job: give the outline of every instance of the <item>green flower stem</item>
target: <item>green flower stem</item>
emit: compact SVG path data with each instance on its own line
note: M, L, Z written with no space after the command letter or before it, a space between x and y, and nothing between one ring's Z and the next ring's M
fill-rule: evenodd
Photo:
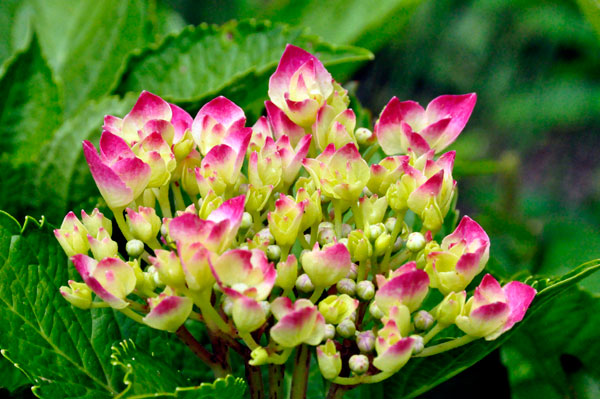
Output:
M126 240L129 241L133 239L134 238L130 230L128 225L125 220L123 216L123 212L124 208L122 207L120 208L111 209L111 212L112 211L118 226Z
M226 370L222 365L215 361L214 356L197 341L185 326L181 326L176 332L177 337L204 363L211 369L216 379L217 378L223 378L228 374Z
M169 185L164 185L159 188L152 188L154 194L157 199L160 206L162 212L162 216L166 218L171 218L172 216L171 207L169 199Z
M411 254L411 252L407 249L405 249L396 254L391 260L390 263L390 269L394 269L398 266L402 265L403 264L410 258Z
M403 223L406 211L395 211L396 222L391 235L392 239L391 244L387 249L383 260L381 264L380 272L385 274L389 270L391 253L395 244L396 240L402 229L404 223Z
M321 296L324 291L325 288L323 287L315 287L315 289L313 292L313 293L309 299L312 303L315 303Z
M311 238L310 245L309 249L310 249L314 246L318 239L318 234L319 222L317 222L311 226Z
M334 226L336 237L338 240L342 238L342 210L341 201L336 199L332 199L332 203L334 210Z
M131 308L127 307L122 309L118 309L119 311L128 317L137 322L141 324L144 324L142 316L135 312L131 309Z
M459 338L441 344L426 348L422 351L413 357L426 357L434 355L445 352L450 350L467 344L477 339L478 338L466 335Z
M246 332L238 331L239 336L250 349L253 350L259 347L261 346L257 343L249 332Z
M253 220L253 229L255 234L259 232L263 228L261 216L259 212L253 212L251 213Z
M359 263L357 273L357 283L366 279L368 274L367 271L367 260L366 259L359 261Z
M193 299L194 303L200 308L202 316L210 329L218 329L224 333L234 336L235 334L233 330L230 325L226 323L216 310L212 305L209 298L203 293L197 293L187 290L186 289L186 294Z
M129 308L133 309L133 310L144 313L148 313L149 310L147 306L138 302L136 302L132 300L127 299L127 301L129 304Z
M274 354L269 357L269 361L271 364L280 365L284 364L290 356L292 352L293 348L287 348L283 350L281 354Z
M309 242L308 242L304 236L303 232L300 232L298 236L298 239L303 249L311 249L312 247ZM282 254L281 259L283 261L285 261L285 259ZM311 236L311 241L312 239L312 234Z
M268 381L269 389L269 399L284 399L284 382L285 364L270 364L268 369L269 371L269 377Z
M291 392L290 399L306 399L308 378L310 362L310 352L308 347L306 344L302 344L297 350L292 378Z
M424 344L426 344L432 339L440 332L446 328L448 326L437 323L423 338Z
M395 373L389 372L381 372L376 374L370 375L365 375L350 377L336 377L332 382L336 384L343 385L370 384L380 382L388 378Z
M279 247L281 248L281 250L280 261L285 262L289 254L291 247L292 246L287 245Z
M152 237L146 244L151 248L154 250L161 249L162 247L161 243L160 243L156 237Z
M248 383L250 394L250 399L264 399L265 397L261 371L260 367L252 366L245 362L246 380Z
M363 156L363 159L368 163L371 158L377 151L379 147L378 143L376 143L368 147Z
M105 302L93 302L90 304L90 308L92 309L97 308L107 308L111 305Z
M172 182L171 185L172 190L175 203L175 206L177 210L183 210L186 208L184 200L182 194L181 190L181 186L179 182Z
M366 230L362 219L359 207L357 201L352 201L351 204L352 215L355 221L356 225L357 228L364 231Z

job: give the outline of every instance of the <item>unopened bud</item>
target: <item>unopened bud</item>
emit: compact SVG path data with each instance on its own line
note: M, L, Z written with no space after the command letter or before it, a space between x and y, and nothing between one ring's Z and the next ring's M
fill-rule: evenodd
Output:
M168 225L166 224L162 224L160 230L161 235L166 238L167 236L168 238Z
M264 242L268 242L268 244L272 244L274 241L274 237L270 231L269 228L265 228L261 230L256 234L256 235L261 243Z
M240 229L245 230L247 230L253 223L253 219L251 214L247 212L244 212L242 216L241 224L240 225Z
M319 229L318 236L318 241L321 246L323 246L327 244L333 243L335 238L336 238L335 231L331 228L322 228L324 229Z
M409 233L408 239L406 243L406 247L412 252L418 252L422 250L425 246L426 242L425 237L419 232L414 232L410 234Z
M251 355L251 359L248 363L253 366L258 366L266 364L268 360L269 356L268 351L264 348L259 346L252 350Z
M364 233L360 230L354 230L348 237L348 243L347 247L352 257L352 260L358 262L366 260L370 258L373 250L372 245Z
M354 296L354 295L356 291L356 282L353 280L346 278L344 278L337 283L336 286L338 293L350 295L348 296Z
M365 353L369 353L374 349L375 345L375 334L370 330L364 331L357 334L356 341L358 347L361 352Z
M367 357L367 356L360 354L362 355L354 355L350 357L348 364L351 371L357 374L362 374L364 373L368 370L369 366L369 361Z
M366 301L371 300L374 296L375 293L375 289L374 285L371 281L367 280L363 280L358 283L356 287L356 291L357 295L361 300L365 300Z
M383 311L380 310L375 301L373 301L370 306L369 309L370 314L376 319L381 319L384 315Z
M466 291L462 291L458 293L452 292L446 296L442 302L438 306L435 310L434 314L439 324L444 325L449 325L454 324L456 318L462 311L465 305L466 295Z
M326 324L325 327L324 341L325 340L332 339L334 338L336 333L336 329L334 325L330 324Z
M277 273L276 280L276 284L284 290L288 290L292 289L295 283L298 276L298 266L297 260L295 256L290 254L286 260L278 263L276 267Z
M349 338L354 336L356 331L356 328L354 322L349 319L344 319L341 323L337 325L336 330L339 335L344 338Z
M424 331L428 329L433 325L434 319L432 315L429 312L422 310L416 314L414 318L414 322L415 328L419 330Z
M281 248L277 245L269 245L266 252L267 258L271 261L277 261L280 259L281 255Z
M69 286L62 286L59 290L65 299L74 306L81 309L89 309L92 303L92 299L91 290L86 284L69 280L68 282Z
M369 237L371 241L375 241L380 235L386 231L385 225L381 223L378 223L373 225L369 226Z
M343 223L341 227L342 238L347 238L352 231L353 231L352 226L346 223Z
M136 258L142 255L144 251L144 243L141 241L136 239L132 239L126 243L126 251L129 256L133 258Z
M417 354L421 352L424 348L424 341L422 336L418 335L412 335L409 337L413 339L413 353Z
M397 220L395 217L391 217L386 220L384 225L385 225L386 230L390 233L393 231L397 222Z
M369 129L363 127L359 127L361 128L356 129L355 134L356 139L359 145L364 146L368 144L370 139L372 138L373 134Z
M383 232L376 240L374 246L374 253L376 256L380 256L384 254L392 244L392 238L390 234L386 232Z
M314 290L314 286L309 277L307 274L303 274L299 276L298 277L296 281L296 288L300 291L306 293L312 292Z

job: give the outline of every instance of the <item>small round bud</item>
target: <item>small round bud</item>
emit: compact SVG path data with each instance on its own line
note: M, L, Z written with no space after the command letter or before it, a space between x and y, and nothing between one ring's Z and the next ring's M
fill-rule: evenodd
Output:
M386 232L384 232L375 240L374 247L374 255L379 256L383 255L392 244L392 238L390 234Z
M334 325L330 324L326 324L325 326L325 330L324 339L325 341L329 339L333 339L334 338L336 333L336 329Z
M274 242L274 237L270 231L269 228L265 228L261 230L256 234L256 235L261 243L268 242L268 244L273 244Z
M162 224L160 230L161 235L166 238L168 235L168 228L167 224Z
M352 226L346 223L343 223L341 227L342 238L347 238L349 234L353 231Z
M268 360L269 356L268 351L264 348L259 346L254 349L251 353L251 359L248 363L253 366L258 366L266 364Z
M394 229L397 222L397 220L395 217L391 217L386 220L384 225L385 225L386 230L391 233Z
M306 293L312 292L314 290L314 286L309 277L305 272L304 274L300 275L296 280L296 288L300 291Z
M346 278L354 280L356 280L357 276L357 272L358 268L356 264L352 263L349 271L347 275L346 274Z
M406 247L412 252L417 252L422 250L425 246L426 242L425 238L422 233L416 232L412 232L414 233L409 234L408 239L406 243Z
M373 298L375 293L375 289L374 285L371 281L367 280L363 280L358 283L356 287L356 292L359 298L363 300L367 301Z
M324 246L328 244L333 243L335 238L336 238L335 231L331 228L325 228L321 229L320 227L318 234L318 241L321 246Z
M269 245L267 248L266 252L267 258L271 261L277 261L280 259L281 255L281 248L277 245Z
M358 143L358 144L363 146L368 144L369 140L372 138L373 134L369 129L363 127L359 127L361 128L356 129L355 134L356 139Z
M375 345L375 334L370 330L362 332L357 334L356 341L358 347L361 352L365 353L369 353L374 349Z
M373 241L375 241L380 235L386 231L385 225L382 224L382 223L379 223L369 226L369 238Z
M346 278L344 278L337 283L336 286L338 293L345 294L346 294L350 296L354 296L356 289L356 282L353 280Z
M434 321L433 317L429 312L422 310L415 315L414 319L414 323L415 327L419 330L424 331L430 328Z
M250 213L246 212L244 212L242 216L241 224L240 225L240 229L245 230L246 230L252 225L253 221L252 215Z
M333 223L329 222L321 222L318 227L319 230L324 229L334 229L334 227Z
M377 306L375 302L372 302L369 308L369 311L372 316L376 319L381 319L384 315L383 311Z
M409 337L413 339L413 353L417 354L421 352L424 348L424 341L422 336L418 335L412 335Z
M354 355L350 357L348 364L351 371L357 374L362 374L364 373L368 370L369 366L369 361L367 357L367 356L360 354L362 355Z
M353 321L349 319L344 319L336 328L337 333L342 337L345 338L349 338L355 335L356 329L355 325Z
M133 258L137 258L137 257L141 256L144 251L144 243L141 241L136 239L132 239L126 243L126 251L129 256Z
M233 308L233 302L230 297L225 296L223 300L222 307L225 314L229 317L231 317Z
M348 317L348 319L354 323L356 323L357 313L356 311L352 312Z
M393 250L395 252L399 251L404 245L405 244L403 239L400 237L398 237L394 243Z
M348 247L348 239L346 238L342 238L337 241L337 242L343 244L347 247Z

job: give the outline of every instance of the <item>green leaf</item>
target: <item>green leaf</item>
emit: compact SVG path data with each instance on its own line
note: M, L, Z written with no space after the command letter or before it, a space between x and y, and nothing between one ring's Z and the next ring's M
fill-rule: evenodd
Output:
M329 1L325 7L322 2L316 0L308 1L292 1L284 0L260 1L238 1L242 17L257 17L269 19L276 22L282 22L294 25L308 27L316 34L331 42L341 44L353 44L375 50L399 32L407 21L415 7L419 4L421 0L387 0L375 2L356 0L339 0Z
M117 398L134 398L138 399L145 398L168 397L203 399L218 399L222 398L233 399L242 399L246 389L246 383L240 378L236 378L230 375L225 378L218 379L211 383L203 383L197 386L190 386L190 381L180 371L176 370L170 362L165 362L165 359L151 354L137 346L130 339L119 343L112 348L113 353L111 357L113 365L121 368L125 374L124 382L127 387Z
M34 36L28 49L13 58L0 82L0 167L3 172L0 176L0 209L8 210L16 214L24 214L33 204L34 199L31 182L33 171L41 149L50 138L53 131L62 122L62 105L59 88L54 82L51 71L43 58L36 38Z
M532 277L526 282L536 288L538 292L523 321L514 328L493 341L486 341L481 339L462 347L430 357L413 359L396 375L385 382L385 398L414 398L473 365L484 357L507 341L518 329L521 325L525 325L538 313L543 313L551 307L546 305L553 299L584 278L600 269L600 259L579 266L563 276L555 279L542 278L536 279ZM454 338L445 333L445 338Z
M9 58L19 51L24 49L31 39L31 8L27 4L20 0L5 0L0 3L0 38L3 38L0 41L0 76L2 76L4 69L4 63L9 62Z
M14 392L18 388L31 384L25 373L8 360L0 356L0 388L6 389L10 392Z
M600 350L597 328L600 323L600 299L579 288L573 288L553 301L546 311L536 313L514 336L502 350L502 359L508 369L512 395L514 399L541 397L548 399L571 398L592 398L597 397L600 384L600 368L596 357Z
M213 96L224 95L244 106L266 98L268 78L275 68L287 43L292 43L315 53L327 66L359 62L373 58L372 54L366 50L348 46L332 46L298 28L293 29L283 25L273 25L267 22L244 21L239 23L232 22L219 27L204 24L197 27L189 27L177 36L169 36L158 46L152 47L133 57L118 88L121 93L132 91L138 93L143 90L151 91L172 102L182 103L198 103L206 100Z
M42 48L55 75L64 85L66 110L70 112L76 109L87 100L100 97L111 92L123 71L129 53L154 41L149 20L149 3L142 0L133 0L129 1L111 0L98 1L90 0L77 1L63 0L48 1L44 0L32 0L35 10L35 28L39 36Z
M600 1L596 0L578 0L579 5L588 20L593 26L600 36Z
M36 208L37 214L44 214L53 224L58 225L68 210L72 209L77 212L81 207L93 208L99 197L99 192L90 174L81 147L82 140L90 140L97 146L100 135L104 115L108 114L122 116L130 110L135 102L135 96L128 96L122 99L115 97L105 97L97 101L92 101L83 106L79 111L58 128L52 140L44 148L42 152L44 156L40 163L35 180L35 186L37 197L43 199Z
M110 366L111 347L113 343L130 338L137 344L155 354L177 370L184 370L186 378L196 381L199 374L205 367L197 361L191 374L183 367L190 367L189 358L193 359L183 344L176 340L173 335L143 327L110 309L79 310L73 307L59 295L58 289L70 279L77 279L76 274L45 222L39 223L33 219L27 218L22 229L14 219L0 211L0 281L4 282L0 288L0 349L5 350L11 360L24 370L35 385L34 392L41 398L107 398L112 397L123 390L123 370Z

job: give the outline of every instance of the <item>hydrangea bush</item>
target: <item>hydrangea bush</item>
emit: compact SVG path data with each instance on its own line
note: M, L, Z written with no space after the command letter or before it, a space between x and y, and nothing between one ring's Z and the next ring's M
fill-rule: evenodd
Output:
M416 102L392 98L384 108L372 130L358 126L347 92L313 55L289 44L269 82L266 114L249 127L243 110L225 97L217 97L203 106L195 116L149 92L143 92L130 112L122 118L106 115L98 150L86 140L82 148L93 177L127 245L119 249L112 221L96 209L78 217L71 211L54 234L82 278L82 282L70 281L59 292L77 308L113 307L138 323L177 334L219 378L232 372L229 348L244 357L251 397L262 397L261 368L269 368L271 397L283 397L284 364L294 357L290 397L305 398L310 358L315 355L322 375L332 383L331 397L335 397L337 387L376 383L394 376L411 358L433 356L479 339L494 340L522 320L537 291L516 280L503 286L488 273L470 295L466 290L483 271L489 258L490 238L474 220L465 215L453 232L456 181L451 176L456 152L443 152L462 132L475 106L476 94L444 95L432 100L425 109ZM191 323L204 323L211 343L211 351L200 344L186 326ZM465 335L431 345L433 338L446 328L459 328ZM388 156L375 163L371 160L381 149Z

